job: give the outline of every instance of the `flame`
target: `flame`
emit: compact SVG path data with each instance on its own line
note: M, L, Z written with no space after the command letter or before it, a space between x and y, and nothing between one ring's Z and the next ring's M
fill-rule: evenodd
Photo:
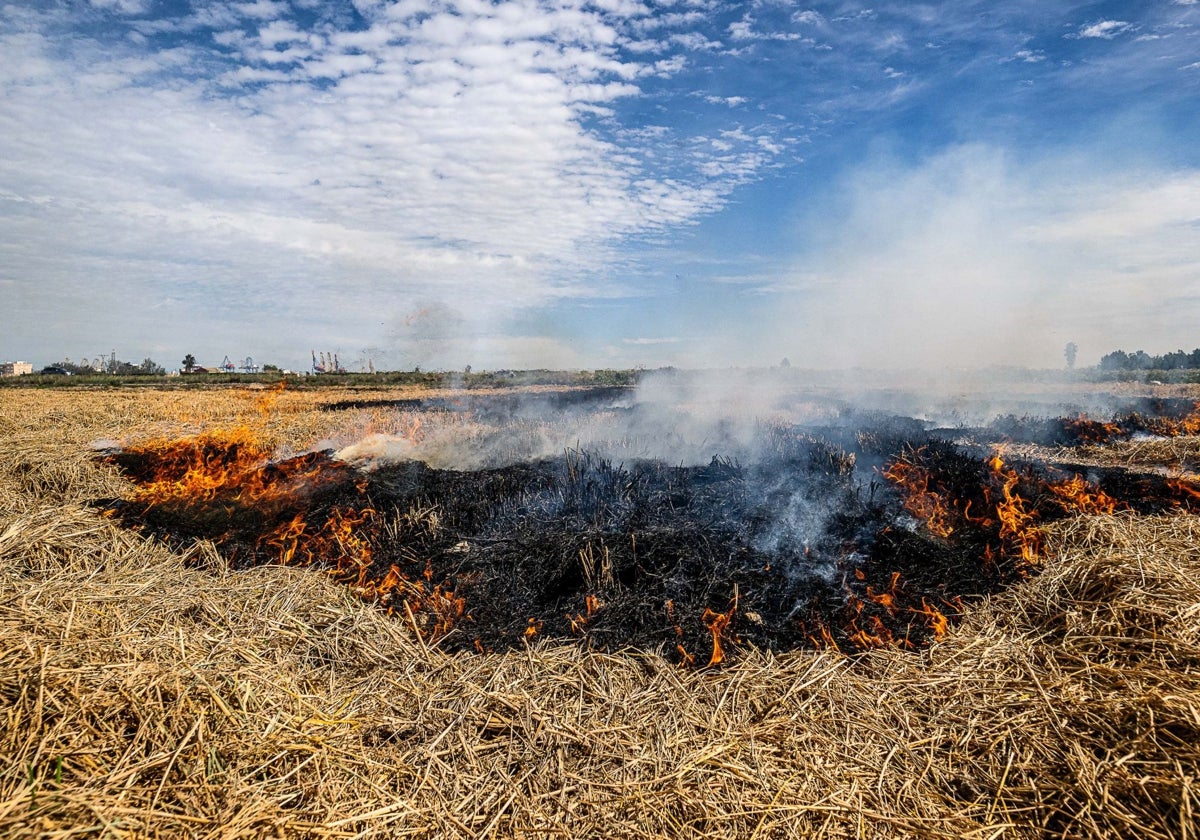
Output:
M1071 478L1057 482L1048 482L1046 486L1057 498L1065 510L1088 514L1110 514L1126 506L1077 474Z
M1095 444L1109 443L1116 439L1129 437L1133 430L1142 429L1153 434L1165 437L1190 436L1200 435L1200 402L1197 402L1186 416L1176 419L1169 417L1144 417L1134 414L1122 423L1097 421L1081 413L1072 418L1062 420L1064 429L1081 442Z
M568 612L567 617L572 633L576 635L582 635L586 627L590 622L593 616L603 605L598 596L591 594L587 594L584 599L585 605L585 613L577 613L572 617ZM680 635L682 635L682 630L677 628Z
M885 478L900 486L905 492L904 508L923 523L932 534L944 538L949 537L954 531L951 521L952 514L942 497L940 492L930 489L931 474L929 470L908 460L897 459L882 472ZM921 449L914 453L919 457Z
M849 622L849 628L853 631L848 638L857 647L864 650L874 648L894 647L898 642L892 632L883 622L879 616L872 614L862 615L864 602L856 596L851 595L848 599L848 608L853 614ZM860 626L862 621L866 621L867 627Z
M428 558L424 575L412 580L395 564L378 570L373 548L383 531L382 517L369 505L313 504L322 489L366 490L350 467L319 452L272 462L270 449L246 425L178 440L154 440L128 448L120 456L133 465L129 471L135 482L132 501L145 512L158 508L168 509L175 515L209 523L219 533L212 539L232 555L237 554L239 527L244 534L246 521L263 523L261 533L254 542L254 554L267 556L280 564L319 567L336 582L347 586L359 597L393 612L399 608L412 617L413 628L425 638L439 640L467 616L466 604L455 588L433 583L433 573ZM540 630L540 624L530 624L529 637Z
M138 483L133 500L149 507L167 504L194 508L219 501L228 505L251 505L270 508L272 502L290 502L301 492L309 492L321 485L346 479L348 475L344 469L315 453L272 463L268 460L272 452L247 425L204 433L191 438L171 441L154 440L127 448L124 453L133 457L143 457L153 465L149 473L133 476Z
M1166 484L1182 501L1193 503L1200 502L1200 488L1195 481L1182 475L1178 475L1167 479Z
M1193 405L1192 411L1183 418L1177 420L1161 417L1153 419L1147 422L1147 429L1156 434L1169 437L1180 436L1191 436L1200 434L1200 401Z
M1018 556L1025 567L1041 566L1042 548L1042 534L1035 525L1036 516L1024 498L1015 491L1021 477L1013 470L1005 466L1003 458L1005 447L997 446L988 462L994 478L1000 482L1001 498L995 505L997 519L1000 525L999 536L1003 545Z
M866 588L866 597L871 601L884 607L890 615L895 615L897 608L897 597L901 575L900 571L892 571L889 589L884 592L875 592L869 584Z
M925 617L927 626L936 641L942 639L948 631L949 623L947 616L935 607L929 604L927 598L922 598L922 604L921 609L911 609L911 612Z
M721 635L730 622L730 613L718 613L706 608L702 616L702 620L711 632L713 641L712 654L708 663L709 668L719 664L726 658L721 643Z
M1117 423L1097 421L1089 417L1084 413L1080 413L1072 418L1066 418L1062 421L1064 429L1080 442L1095 444L1109 443L1115 439L1126 436L1126 431Z
M841 652L841 649L832 633L824 621L815 616L813 620L815 625L813 632L808 632L806 625L803 629L810 643L817 650L829 650Z
M701 617L702 621L712 634L713 647L711 656L707 667L712 667L724 661L725 653L721 643L721 637L731 621L737 609L738 601L738 593L735 586L734 594L726 612L718 613L706 607Z

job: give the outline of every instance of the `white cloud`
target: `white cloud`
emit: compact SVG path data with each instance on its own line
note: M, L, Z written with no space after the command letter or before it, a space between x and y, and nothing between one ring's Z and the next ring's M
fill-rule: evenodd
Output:
M705 151L681 138L619 130L613 107L640 94L639 79L678 72L686 63L681 55L647 63L628 59L620 14L641 14L639 4L615 2L612 16L593 5L523 1L503 4L361 3L369 27L345 32L329 23L301 29L281 3L261 2L206 6L192 18L139 22L137 32L152 36L218 27L185 49L161 50L74 38L50 43L33 14L0 42L0 181L12 197L4 199L5 277L37 277L45 292L26 296L27 307L55 307L70 299L96 313L120 308L93 297L69 295L81 275L118 278L131 299L176 300L138 328L170 338L191 304L202 310L249 284L298 329L370 340L345 324L369 323L404 298L456 299L466 318L491 317L561 296L605 293L592 284L621 241L692 223L722 206L731 190L760 173L785 144L766 128L728 135L724 148ZM161 286L171 278L188 285L202 278L205 296L166 294ZM228 331L253 330L239 312L221 309ZM604 135L591 125L599 119L610 126ZM527 341L521 359L537 356Z
M690 50L714 50L719 49L723 46L720 42L712 40L701 34L696 32L690 32L676 34L671 36L670 41L683 47Z
M748 13L743 16L742 20L729 24L727 30L731 39L735 41L773 41L786 42L807 40L800 33L783 30L776 30L768 31L757 29L755 25L757 21Z
M273 48L279 45L298 41L307 42L309 36L297 28L290 22L275 20L259 28L258 38L264 47Z
M150 4L149 0L89 0L90 4L94 7L99 9L115 11L121 14L130 15L136 15L145 14L149 9Z
M287 3L280 0L255 0L255 2L233 4L232 9L243 16L255 19L270 20L281 16L287 13L288 9Z
M742 20L734 22L729 25L728 29L730 36L733 40L747 40L755 37L752 20L748 16Z
M1129 22L1116 20L1101 20L1096 22L1082 26L1075 35L1080 38L1096 38L1110 40L1123 33L1127 32L1133 28Z
M902 50L907 46L903 35L897 32L890 32L877 39L875 43L875 47L878 51L890 53Z

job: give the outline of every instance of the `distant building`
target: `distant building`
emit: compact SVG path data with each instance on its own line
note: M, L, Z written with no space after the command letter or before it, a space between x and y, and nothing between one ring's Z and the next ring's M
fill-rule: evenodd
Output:
M15 362L6 362L0 363L0 377L10 377L31 374L33 369L30 363L23 361L17 361Z

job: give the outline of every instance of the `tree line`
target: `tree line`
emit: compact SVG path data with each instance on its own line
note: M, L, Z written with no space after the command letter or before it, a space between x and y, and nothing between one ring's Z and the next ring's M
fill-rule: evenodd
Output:
M137 364L114 358L99 357L101 361L98 367L93 365L72 363L69 359L50 365L43 369L41 373L64 373L76 375L86 375L105 374L123 376L161 376L166 374L165 368L150 358L145 358L142 362Z
M1129 353L1119 349L1100 357L1099 368L1106 371L1200 369L1200 347L1189 353L1181 350L1161 355L1151 355L1141 350Z

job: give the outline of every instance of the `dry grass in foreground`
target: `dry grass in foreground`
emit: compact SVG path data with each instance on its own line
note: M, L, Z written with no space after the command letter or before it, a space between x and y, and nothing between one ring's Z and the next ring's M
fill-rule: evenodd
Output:
M230 574L202 547L181 555L118 528L88 507L91 500L125 492L122 480L88 460L87 440L160 427L186 408L200 422L226 422L254 409L221 391L178 396L188 405L155 406L152 395L9 392L0 405L0 837L491 837L1194 837L1200 760L1200 520L1194 517L1086 517L1059 524L1049 535L1050 559L1045 573L972 610L948 641L918 655L878 650L852 660L830 652L747 656L719 673L684 672L654 654L598 654L549 644L506 655L444 655L311 571L274 567ZM293 399L273 422L278 439L301 447L332 432L307 395Z

